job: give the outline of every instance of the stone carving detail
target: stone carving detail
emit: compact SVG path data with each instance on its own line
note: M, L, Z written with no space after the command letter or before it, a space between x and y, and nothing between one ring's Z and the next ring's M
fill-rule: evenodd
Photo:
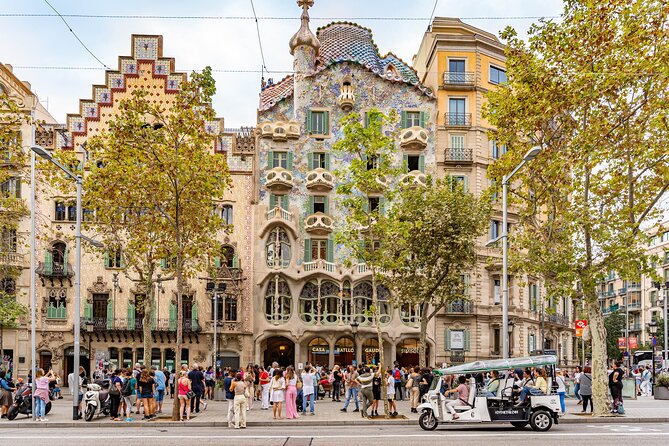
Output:
M94 293L98 294L107 293L111 291L108 286L107 282L104 282L102 276L97 276L97 279L88 290L90 293Z

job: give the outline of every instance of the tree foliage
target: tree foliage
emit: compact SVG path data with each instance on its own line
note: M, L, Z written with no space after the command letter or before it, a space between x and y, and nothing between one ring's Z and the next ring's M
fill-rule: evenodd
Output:
M396 307L417 306L420 310L420 366L424 368L427 364L426 351L426 340L427 324L447 303L459 300L464 301L469 297L465 276L476 263L476 239L485 232L489 219L490 207L487 199L475 197L452 179L436 180L428 178L427 186L400 189L393 206L389 209L385 237L393 242L381 245L381 267L384 272L382 280L391 290L391 300Z
M512 150L490 170L491 175L498 179L513 168L529 147L540 146L544 151L518 174L514 198L522 224L512 235L513 245L523 249L522 256L515 256L516 268L543 275L550 292L583 297L593 337L593 396L596 414L606 414L606 331L598 300L596 286L607 271L614 270L630 281L651 270L649 260L644 251L647 241L642 228L659 216L656 205L669 187L669 168L667 146L669 135L667 112L669 104L669 4L660 0L566 0L563 17L559 21L543 20L530 28L528 43L523 42L511 28L501 33L506 42L508 85L489 94L488 120L498 129L494 138Z
M342 168L336 171L335 175L340 181L337 187L337 196L340 206L344 211L345 219L338 226L335 238L336 243L344 245L360 263L364 263L371 274L372 288L372 304L370 309L372 326L376 330L379 349L379 367L383 374L385 362L378 290L380 269L383 253L378 247L386 243L387 216L384 211L386 203L393 199L395 192L390 186L401 170L395 165L395 145L394 132L387 130L396 126L396 114L387 116L377 109L372 109L367 112L368 124L364 126L359 113L349 113L341 119L343 135L332 147L343 159ZM378 206L372 206L369 197L378 198ZM389 416L387 401L384 401L385 414ZM385 380L382 380L382 393L385 392Z
M214 209L214 200L221 197L230 183L229 174L224 157L213 153L215 135L206 131L206 124L216 118L210 102L216 88L209 67L200 73L192 73L190 80L183 83L171 107L151 101L148 91L140 89L133 91L132 97L121 104L119 113L105 132L89 141L88 148L95 163L86 179L85 187L87 205L96 211L95 228L104 238L111 249L122 249L126 267L146 289L149 310L153 304L153 289L160 270L164 275L160 280L175 278L177 289L177 340L175 348L176 367L180 364L183 329L182 294L187 280L204 268L217 246L216 237L225 226ZM145 311L145 343L151 339L148 321L152 311ZM145 348L145 363L150 363L150 348ZM169 260L161 270L157 269L162 259Z
M618 344L618 338L626 336L625 335L626 318L624 312L616 311L604 318L604 323L607 335L606 340L606 350L608 358L612 360L615 359L622 359L622 354L624 350L620 350Z

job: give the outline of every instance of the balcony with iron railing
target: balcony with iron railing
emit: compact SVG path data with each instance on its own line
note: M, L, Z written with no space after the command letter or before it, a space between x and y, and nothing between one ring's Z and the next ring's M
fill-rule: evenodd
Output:
M24 254L20 253L12 252L0 252L0 265L5 266L23 268L27 268L28 266L26 262Z
M471 113L445 113L445 119L444 124L446 128L466 128L471 127L472 123L471 117Z
M642 329L642 325L639 323L633 323L635 324L630 324L628 328L628 331L641 331Z
M473 162L473 148L449 147L445 149L444 156L444 161L447 163L467 164Z
M641 302L638 301L628 302L627 309L631 312L636 312L641 311L642 307Z
M550 314L546 316L546 321L550 323L568 326L570 324L569 317L567 316L562 315L558 314Z
M49 262L39 262L36 272L40 276L52 278L71 278L74 274L71 266L69 263Z
M445 312L449 314L472 314L474 310L474 304L472 301L464 300L456 300L458 301L449 302L445 307Z
M473 88L475 84L476 77L474 72L445 71L443 75L443 83L444 87L459 89L466 88L466 89Z
M142 316L134 318L123 318L101 317L82 318L81 324L82 330L86 331L89 326L95 332L103 332L111 330L116 331L125 331L142 332L144 327L144 320ZM174 318L163 319L153 318L151 321L151 330L161 332L174 332L177 328L177 320ZM201 331L201 327L197 319L184 318L182 322L182 328L184 333L196 333Z

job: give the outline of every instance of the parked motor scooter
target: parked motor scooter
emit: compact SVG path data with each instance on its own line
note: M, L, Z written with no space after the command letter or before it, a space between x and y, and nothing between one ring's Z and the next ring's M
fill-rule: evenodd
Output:
M13 403L10 407L7 413L7 420L14 420L19 413L27 415L28 417L32 417L32 390L30 385L23 385L16 390ZM50 412L52 405L51 401L47 401L45 409L45 415ZM52 400L52 395L50 392L49 396Z
M109 395L109 380L99 381L87 385L87 390L83 395L84 419L87 421L91 421L97 413L97 416L101 414L108 416L111 411L111 399Z

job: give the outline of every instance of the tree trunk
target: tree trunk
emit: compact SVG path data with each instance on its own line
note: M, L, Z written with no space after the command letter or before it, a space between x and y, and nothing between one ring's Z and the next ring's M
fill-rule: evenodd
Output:
M145 367L150 368L151 364L153 340L152 335L152 318L154 306L154 297L152 276L154 272L150 271L150 274L147 274L146 289L145 298L143 304L144 308L143 325L143 361Z
M181 369L181 354L183 342L183 317L184 319L182 302L183 282L183 276L182 253L180 247L177 252L176 265L177 295L177 319L176 336L175 359L175 369L178 377ZM180 417L179 411L180 405L175 401L172 416L172 421L178 421ZM176 238L177 246L181 247L181 236L179 231L177 229L177 236Z
M421 369L427 366L427 354L426 344L427 326L429 321L428 316L429 307L429 303L425 302L421 304L420 332L419 335L419 365Z
M377 283L375 269L372 269L372 285L373 289L372 293L373 319L373 324L376 329L379 348L379 368L381 376L381 395L383 402L385 418L389 418L390 414L387 396L387 383L385 373L385 365L384 342L382 335L383 334L379 320L380 312L378 297Z
M3 326L4 325L0 324L0 370L4 370L4 365L5 367L4 360L4 355L3 334Z
M594 404L593 416L607 416L609 409L607 363L606 334L606 330L602 313L593 290L592 292L587 292L586 296L586 307L592 342L592 396Z

